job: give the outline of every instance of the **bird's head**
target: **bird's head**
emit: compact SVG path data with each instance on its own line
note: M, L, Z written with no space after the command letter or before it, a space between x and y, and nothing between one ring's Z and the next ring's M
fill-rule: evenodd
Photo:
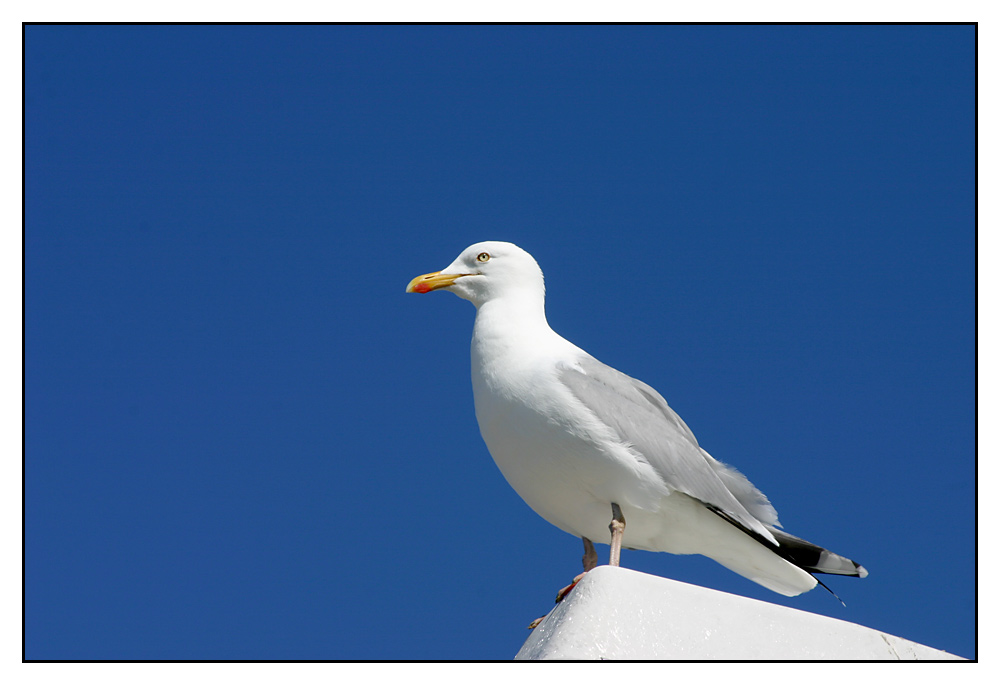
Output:
M470 301L478 307L493 299L514 295L523 295L533 298L544 297L544 282L541 270L531 255L512 243L493 241L484 241L468 247L445 269L416 277L407 285L406 293L425 293L440 289L446 289L461 297Z

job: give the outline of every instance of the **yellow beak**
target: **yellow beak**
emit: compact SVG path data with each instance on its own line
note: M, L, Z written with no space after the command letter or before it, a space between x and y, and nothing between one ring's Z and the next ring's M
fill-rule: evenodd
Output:
M452 285L456 280L468 274L443 274L439 272L434 272L418 276L410 281L406 288L406 293L425 293Z

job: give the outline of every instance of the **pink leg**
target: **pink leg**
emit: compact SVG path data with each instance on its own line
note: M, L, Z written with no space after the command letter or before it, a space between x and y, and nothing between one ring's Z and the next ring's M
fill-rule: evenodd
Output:
M582 561L584 571L573 579L571 584L561 589L557 594L556 603L561 602L584 576L588 572L597 566L598 560L598 556L595 548L592 542L587 538L583 536L584 554ZM528 627L530 629L537 627L545 617L541 617L533 621Z
M623 534L625 529L625 520L619 504L612 503L612 507L613 519L609 526L612 535L609 565L614 566L619 566Z

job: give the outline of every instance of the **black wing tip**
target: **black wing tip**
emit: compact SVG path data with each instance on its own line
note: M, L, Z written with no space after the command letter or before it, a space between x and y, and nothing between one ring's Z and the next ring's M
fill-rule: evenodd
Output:
M768 528L779 543L776 545L755 531L749 529L719 507L706 503L702 503L711 511L756 540L790 563L811 574L823 574L865 578L869 573L862 565L819 546L770 526Z

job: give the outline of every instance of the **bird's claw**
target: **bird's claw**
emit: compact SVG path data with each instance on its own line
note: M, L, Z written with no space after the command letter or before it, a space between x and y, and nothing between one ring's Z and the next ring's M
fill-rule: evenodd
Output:
M586 574L586 571L575 577L571 583L567 586L558 591L555 601L557 604L563 600L572 590Z
M586 571L576 576L570 584L560 590L557 594L555 602L557 604L564 600L565 598L586 574ZM548 615L533 620L528 626L529 631L535 629Z

